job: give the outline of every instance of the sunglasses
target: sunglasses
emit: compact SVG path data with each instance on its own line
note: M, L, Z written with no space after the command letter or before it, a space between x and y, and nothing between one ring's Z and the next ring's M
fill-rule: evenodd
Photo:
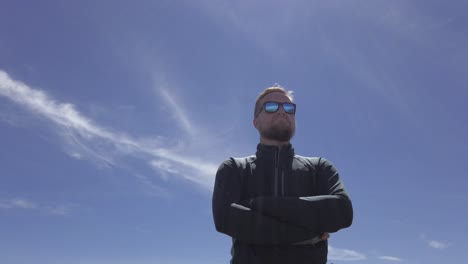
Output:
M272 101L268 101L263 104L263 108L256 114L258 115L261 111L263 109L268 113L273 113L278 111L279 110L279 106L281 105L285 113L291 114L295 114L296 110L296 104L287 102L281 103Z

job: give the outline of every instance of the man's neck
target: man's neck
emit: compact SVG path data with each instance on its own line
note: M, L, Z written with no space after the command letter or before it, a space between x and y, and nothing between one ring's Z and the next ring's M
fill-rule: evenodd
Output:
M280 148L281 149L282 147L290 144L290 141L280 141L263 138L260 138L260 144L271 146L276 146Z

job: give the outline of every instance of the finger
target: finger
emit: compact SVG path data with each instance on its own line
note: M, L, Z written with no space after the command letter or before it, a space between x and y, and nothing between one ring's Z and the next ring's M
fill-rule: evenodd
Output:
M322 233L321 240L326 240L330 237L329 233L324 233L323 235Z

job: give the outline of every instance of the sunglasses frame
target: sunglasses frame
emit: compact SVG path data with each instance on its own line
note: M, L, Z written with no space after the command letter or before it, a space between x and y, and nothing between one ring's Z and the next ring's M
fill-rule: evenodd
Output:
M257 114L257 117L261 112L263 110L267 113L274 113L278 111L280 107L281 104L281 108L282 106L284 112L288 114L295 114L297 108L296 104L295 104L291 102L282 102L270 101L266 101L268 102L264 102L261 109L260 110ZM266 109L266 105L269 103L273 103L277 105L277 107L275 111L269 111ZM294 106L293 111L292 113L286 111L284 105L287 104L292 105Z

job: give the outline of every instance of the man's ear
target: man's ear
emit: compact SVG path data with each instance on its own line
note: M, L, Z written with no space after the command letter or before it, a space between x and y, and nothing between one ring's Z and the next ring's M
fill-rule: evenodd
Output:
M255 118L254 117L253 122L254 127L258 129L257 127L258 123L257 118Z

